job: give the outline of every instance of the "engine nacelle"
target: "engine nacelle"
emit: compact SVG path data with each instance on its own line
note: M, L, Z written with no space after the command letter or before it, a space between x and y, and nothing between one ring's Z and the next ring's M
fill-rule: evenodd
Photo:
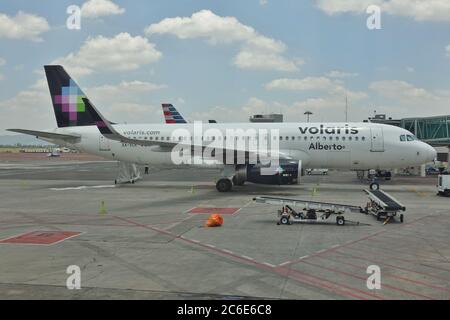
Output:
M261 174L261 166L251 165L247 165L247 181L252 182L258 184L283 185L290 184L297 184L298 182L299 170L297 161L282 161L279 165L277 172L271 175Z

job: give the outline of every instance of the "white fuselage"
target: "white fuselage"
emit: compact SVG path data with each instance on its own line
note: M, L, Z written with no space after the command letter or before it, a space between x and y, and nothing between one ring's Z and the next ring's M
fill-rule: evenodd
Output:
M413 135L408 131L394 126L368 123L224 123L202 124L202 132L195 131L194 124L152 124L114 125L115 129L126 137L137 139L156 141L178 141L181 137L181 141L199 141L204 145L227 136L227 130L244 129L238 139L248 139L245 130L278 130L279 134L278 141L280 152L293 158L302 161L303 168L332 168L358 170L397 168L420 165L433 160L435 156L435 150L427 144L415 139L409 140L400 136ZM109 159L124 161L147 165L155 165L172 166L171 149L154 146L143 146L126 144L105 138L95 126L56 128L54 133L76 134L81 136L80 142L72 144L51 140L60 144ZM205 167L221 167L222 163L212 162L199 165Z

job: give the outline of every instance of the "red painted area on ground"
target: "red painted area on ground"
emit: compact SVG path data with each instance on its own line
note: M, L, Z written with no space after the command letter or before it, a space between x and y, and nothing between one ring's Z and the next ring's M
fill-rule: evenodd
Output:
M81 232L61 231L35 231L27 233L11 237L6 239L0 240L0 243L19 244L27 244L48 245L53 244L64 240L68 238L76 236L81 234Z
M233 214L237 212L241 208L221 208L201 207L195 207L187 212L187 213L196 214L211 214L215 213L220 214Z

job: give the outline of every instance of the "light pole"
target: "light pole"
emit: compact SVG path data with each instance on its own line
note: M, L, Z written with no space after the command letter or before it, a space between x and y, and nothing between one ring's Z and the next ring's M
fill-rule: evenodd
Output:
M314 114L313 113L309 111L307 111L303 114L307 116L307 121L309 124L310 119L310 115Z

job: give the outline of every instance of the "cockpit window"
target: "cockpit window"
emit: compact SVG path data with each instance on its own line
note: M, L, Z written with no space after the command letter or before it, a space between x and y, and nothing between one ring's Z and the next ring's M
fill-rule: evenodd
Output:
M406 141L406 136L405 135L401 135L400 137L400 141Z
M407 135L407 141L414 141L415 139L414 140L414 136L411 135Z

